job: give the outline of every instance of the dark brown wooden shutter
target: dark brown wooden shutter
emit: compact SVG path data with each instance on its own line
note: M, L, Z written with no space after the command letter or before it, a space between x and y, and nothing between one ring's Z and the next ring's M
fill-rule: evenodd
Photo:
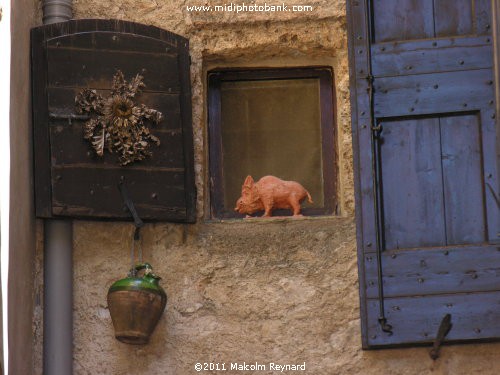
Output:
M123 180L132 199L142 219L185 222L195 222L195 196L192 135L189 48L187 39L155 27L117 20L73 20L68 22L39 27L32 30L32 67L36 211L38 217L68 217L122 219L129 217L117 186ZM83 120L75 119L75 95L85 88L97 89L105 97L111 91L113 75L120 69L128 81L139 73L143 75L146 87L137 100L163 113L164 121L150 128L151 132L161 140L160 146L152 148L153 154L151 158L125 166L120 166L114 153L98 157L83 137Z
M433 342L444 315L450 314L453 326L446 339L450 341L499 339L500 335L500 228L499 220L498 137L496 130L490 0L373 0L359 1L348 1L349 17L352 122L356 184L358 241L363 347L369 348ZM382 329L384 316L392 329L392 335Z

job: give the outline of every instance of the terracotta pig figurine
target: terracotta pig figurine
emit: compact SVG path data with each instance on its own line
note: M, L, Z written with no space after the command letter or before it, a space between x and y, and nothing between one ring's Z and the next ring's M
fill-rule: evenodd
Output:
M263 217L270 217L274 209L293 209L293 216L303 216L300 214L301 208L300 204L307 196L308 202L313 203L312 199L308 191L300 184L294 181L285 181L273 176L264 176L256 184L251 176L247 176L242 187L242 196L237 200L235 210L240 213L249 215L261 210L265 211Z

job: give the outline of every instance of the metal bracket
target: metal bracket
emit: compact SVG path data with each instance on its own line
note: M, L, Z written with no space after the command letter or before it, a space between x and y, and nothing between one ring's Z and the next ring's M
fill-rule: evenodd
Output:
M451 314L446 314L443 318L440 324L436 338L433 344L433 348L429 352L431 359L435 360L439 358L440 347L446 336L449 332L453 326L451 322Z
M122 181L117 185L120 191L124 202L131 214L134 220L134 224L136 228L134 234L134 240L137 241L140 239L140 230L144 224L142 220L139 216L136 210L133 202L128 195L128 191L124 183Z

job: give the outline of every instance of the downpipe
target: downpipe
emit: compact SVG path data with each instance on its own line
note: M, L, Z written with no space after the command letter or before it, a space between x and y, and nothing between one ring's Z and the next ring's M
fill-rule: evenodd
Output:
M43 342L43 375L69 375L73 373L73 262L72 256L73 252L73 229L71 220L59 220L47 219L44 223L44 273ZM67 21L72 18L72 0L42 0L43 25Z

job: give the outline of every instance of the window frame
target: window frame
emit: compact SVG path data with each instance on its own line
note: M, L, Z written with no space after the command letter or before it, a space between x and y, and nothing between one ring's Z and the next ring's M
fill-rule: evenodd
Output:
M337 182L338 178L336 132L336 125L335 116L336 112L335 85L332 67L319 67L281 68L249 68L227 69L215 69L208 72L208 120L210 217L219 219L242 218L241 214L234 212L233 207L224 207L224 182L223 159L221 101L221 86L223 82L240 81L252 81L317 78L319 81L320 91L319 95L322 156L322 169L324 200L324 206L315 208L302 208L303 215L334 215L338 214ZM283 216L291 214L290 210L274 210L274 216ZM253 176L256 180L262 176Z

